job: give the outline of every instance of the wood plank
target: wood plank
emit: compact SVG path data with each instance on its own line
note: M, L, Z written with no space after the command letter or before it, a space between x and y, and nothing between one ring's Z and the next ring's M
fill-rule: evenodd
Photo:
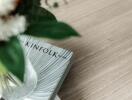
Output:
M80 32L82 36L81 38L72 38L68 40L61 41L49 41L56 45L73 50L75 53L75 58L74 63L70 72L60 92L60 97L64 100L131 100L132 96L132 39L132 0L75 0L71 0L68 5L63 5L59 8L52 10L60 20L65 21L70 24Z

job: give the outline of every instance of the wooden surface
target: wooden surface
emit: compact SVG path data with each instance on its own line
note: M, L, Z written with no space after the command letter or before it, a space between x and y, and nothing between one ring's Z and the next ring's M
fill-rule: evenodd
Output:
M70 24L80 32L82 36L81 38L72 38L68 40L61 42L54 42L54 44L62 47L71 49L75 54L75 58L74 63L70 72L65 82L64 83L60 92L60 97L64 100L132 100L132 0L71 0L68 5L64 5L57 9L53 11L59 19L64 21Z

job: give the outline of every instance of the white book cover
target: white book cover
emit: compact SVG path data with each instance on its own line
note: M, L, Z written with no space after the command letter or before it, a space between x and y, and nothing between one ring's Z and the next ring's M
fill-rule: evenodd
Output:
M20 99L23 100L54 100L55 98L55 97L59 99L60 98L56 97L57 94L70 68L70 65L69 67L72 57L73 53L70 51L54 46L43 41L42 39L40 40L36 38L24 36L21 36L20 39L24 48L25 48L26 55L29 59L34 68L37 73L38 80L37 81L36 87L34 88L33 92L27 95L28 97L24 96L29 99Z

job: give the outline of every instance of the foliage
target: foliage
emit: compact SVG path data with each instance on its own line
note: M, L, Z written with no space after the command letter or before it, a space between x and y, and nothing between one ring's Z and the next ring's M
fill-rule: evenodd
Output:
M57 21L56 17L50 12L45 9L41 7L40 6L40 0L22 0L22 1L20 4L12 14L18 14L26 16L27 22L28 20L28 25L27 29L24 33L24 34L29 35L40 37L44 37L54 39L64 39L73 36L79 36L79 34L72 28L68 25L62 22ZM16 38L18 37L11 37L9 41L7 42L0 42L0 69L3 69L1 72L6 70L11 72L15 75L22 81L23 81L25 64L24 61L24 57L22 49L18 39ZM5 68L2 68L3 67Z

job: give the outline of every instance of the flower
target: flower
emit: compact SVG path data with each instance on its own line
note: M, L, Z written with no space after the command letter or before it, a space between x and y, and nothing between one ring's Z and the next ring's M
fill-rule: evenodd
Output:
M26 18L23 16L17 15L13 15L15 16L8 16L8 18L3 18L5 19L1 18L0 19L0 40L8 40L11 36L15 36L19 34L24 32L26 27Z
M0 0L0 16L4 16L7 15L16 8L17 4L16 5L17 1L15 0Z
M15 11L17 7L21 1L22 0L0 0L0 41L3 40L1 41L6 40L8 40L11 36L15 36L19 34L24 32L26 27L26 18L24 16L16 14L17 15L12 15L11 12Z

